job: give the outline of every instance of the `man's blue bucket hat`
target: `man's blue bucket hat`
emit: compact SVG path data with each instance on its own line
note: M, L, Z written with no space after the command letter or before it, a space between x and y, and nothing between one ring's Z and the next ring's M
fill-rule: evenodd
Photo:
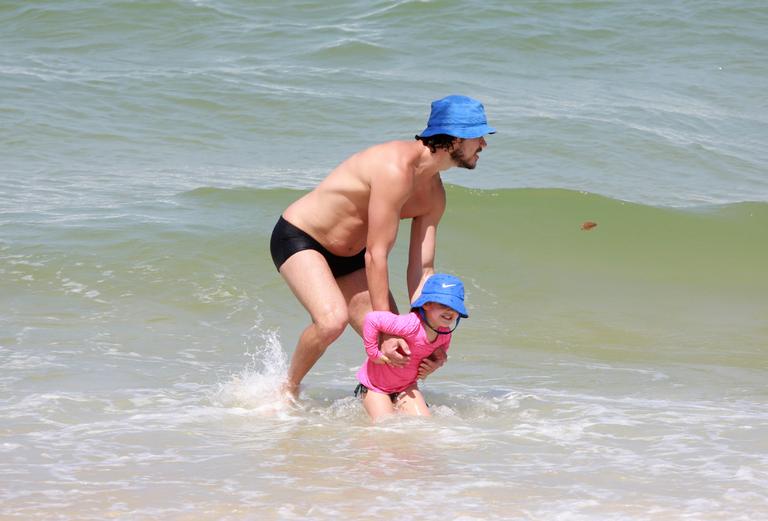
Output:
M419 137L427 137L439 134L446 134L454 137L468 139L477 138L497 131L488 125L483 105L478 101L470 97L459 95L451 95L432 102L431 107L431 112L426 129L421 133Z
M412 303L411 308L419 308L428 302L436 302L449 307L458 312L461 317L468 318L468 314L464 302L464 286L460 279L451 275L438 273L432 275L427 279L417 300Z

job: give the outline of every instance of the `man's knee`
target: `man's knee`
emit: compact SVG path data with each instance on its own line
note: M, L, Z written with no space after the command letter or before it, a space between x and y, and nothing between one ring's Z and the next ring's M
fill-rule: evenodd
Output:
M347 308L339 308L322 315L315 320L315 325L318 336L321 338L324 344L328 345L339 337L349 323L349 316Z

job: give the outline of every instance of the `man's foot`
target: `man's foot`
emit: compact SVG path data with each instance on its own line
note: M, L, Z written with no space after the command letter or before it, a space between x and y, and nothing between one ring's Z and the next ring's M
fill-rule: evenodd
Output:
M293 384L286 381L282 383L280 390L280 396L285 399L285 401L289 403L294 402L294 403L298 400L300 389L300 384Z

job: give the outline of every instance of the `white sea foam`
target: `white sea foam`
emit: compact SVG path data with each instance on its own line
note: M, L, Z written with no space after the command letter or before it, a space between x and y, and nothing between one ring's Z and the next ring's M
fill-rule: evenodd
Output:
M277 331L270 331L262 336L261 343L255 346L250 346L252 350L245 354L250 360L244 369L238 374L232 375L228 381L219 384L217 391L212 395L212 401L217 404L226 407L250 411L254 413L271 415L288 413L296 408L297 404L287 399L282 392L281 388L285 380L287 368L287 361L281 345Z

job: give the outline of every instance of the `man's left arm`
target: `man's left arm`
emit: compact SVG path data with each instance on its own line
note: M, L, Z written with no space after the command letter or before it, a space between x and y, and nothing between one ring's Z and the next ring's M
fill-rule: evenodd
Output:
M441 182L440 183L429 212L421 216L414 217L412 221L409 251L409 259L407 271L407 278L409 297L412 303L418 295L425 280L434 273L437 227L445 209L445 192ZM442 348L438 348L431 356L423 359L419 366L418 377L423 379L447 362L447 354Z
M442 348L437 348L430 356L423 359L420 363L418 370L418 378L423 380L430 374L444 365L447 361L447 352Z
M445 193L441 183L439 189L435 195L429 212L412 218L407 271L407 281L409 298L411 302L417 297L425 280L434 273L437 227L445 209Z

